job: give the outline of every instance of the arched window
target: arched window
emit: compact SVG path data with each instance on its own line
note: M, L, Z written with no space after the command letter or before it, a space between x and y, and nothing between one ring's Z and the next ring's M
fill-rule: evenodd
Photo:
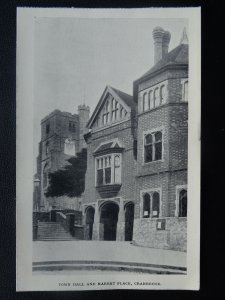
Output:
M147 193L146 193L143 198L143 216L144 218L148 218L150 217L151 209L150 211L151 207L151 202L150 195Z
M150 109L153 109L154 107L154 101L153 92L152 89L149 93L149 99L150 105Z
M155 88L154 93L154 106L156 107L160 105L159 89L160 88Z
M44 188L47 187L48 183L48 174L49 168L48 164L46 164L43 170L43 186Z
M163 159L162 158L162 132L160 131L156 131L158 132L155 132L145 135L144 144L144 159L146 163L149 162L159 160Z
M49 148L50 144L48 140L46 143L45 149L46 151L45 150L47 156L49 153Z
M149 102L147 93L144 93L143 98L143 111L147 111L149 108Z
M187 190L183 189L179 192L179 217L187 217Z
M64 153L67 155L75 156L76 155L75 146L75 141L74 141L69 138L65 140L64 147Z
M188 81L186 81L185 83L184 81L183 92L183 100L187 102L188 100Z
M117 183L121 183L121 166L120 157L119 155L115 155L114 162L114 175L115 177L114 182Z
M163 104L166 102L166 90L165 85L162 85L160 88L160 103Z
M152 209L152 216L156 218L160 217L159 216L160 210L160 197L158 192L154 192L152 196L152 202L153 200Z

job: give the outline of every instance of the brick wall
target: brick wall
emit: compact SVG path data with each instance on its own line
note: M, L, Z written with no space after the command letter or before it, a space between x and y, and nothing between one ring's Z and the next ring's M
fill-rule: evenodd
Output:
M94 202L98 199L101 199L101 197L96 190L95 185L95 159L93 155L94 152L100 144L100 143L109 141L113 139L118 138L122 145L125 149L122 155L122 163L121 176L122 186L120 190L117 195L117 197L123 197L124 199L128 199L133 200L135 191L135 178L136 162L133 155L133 138L131 130L131 122L127 121L100 131L93 133L91 138L88 142L87 147L87 169L85 182L84 203L89 203Z
M134 219L134 229L133 240L137 245L155 248L164 249L168 249L182 251L187 251L187 222L186 218L165 218L165 230L156 230L157 219Z

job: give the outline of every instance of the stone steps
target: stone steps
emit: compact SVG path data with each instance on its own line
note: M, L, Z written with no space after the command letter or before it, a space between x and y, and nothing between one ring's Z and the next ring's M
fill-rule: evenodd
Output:
M42 241L63 241L76 240L70 233L66 231L60 223L54 222L38 222L38 236L37 240Z

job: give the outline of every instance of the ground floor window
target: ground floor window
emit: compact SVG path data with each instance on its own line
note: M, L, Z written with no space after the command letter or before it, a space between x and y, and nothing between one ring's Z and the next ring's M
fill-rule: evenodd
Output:
M178 216L181 217L187 217L187 190L185 189L183 189L179 191L179 211Z
M158 218L160 213L160 196L159 192L155 191L151 192L146 192L143 196L143 217L146 218Z

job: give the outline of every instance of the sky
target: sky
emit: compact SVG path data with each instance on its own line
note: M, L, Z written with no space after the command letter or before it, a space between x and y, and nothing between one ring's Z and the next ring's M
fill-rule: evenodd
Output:
M188 23L186 19L154 19L150 18L140 19L120 19L116 18L112 19L106 18L97 19L85 18L43 18L36 18L34 36L34 113L34 172L36 168L36 157L38 154L38 146L41 136L41 129L40 125L41 119L56 109L73 113L77 113L77 106L84 103L89 106L92 113L100 98L107 84L131 95L133 81L141 76L153 66L154 56L154 45L152 35L153 27L160 26L171 33L171 39L169 47L169 51L179 45L184 27L186 27L188 35Z

